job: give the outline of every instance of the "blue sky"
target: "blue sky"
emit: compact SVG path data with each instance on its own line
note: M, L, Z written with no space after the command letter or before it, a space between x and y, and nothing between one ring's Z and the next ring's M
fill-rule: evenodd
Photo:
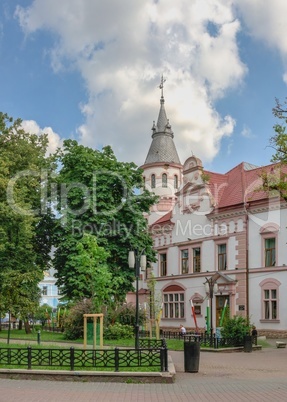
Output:
M21 117L26 131L49 133L51 151L66 138L75 138L82 144L98 148L109 143L120 160L131 161L141 165L144 161L151 142L151 128L158 115L160 92L158 87L162 73L166 79L164 91L166 111L174 132L176 145L182 163L192 153L201 158L206 169L224 173L243 160L260 166L270 162L272 150L268 145L276 121L272 114L276 96L283 101L286 96L287 71L287 0L164 0L123 0L119 2L115 0L60 0L0 0L0 110L14 117Z

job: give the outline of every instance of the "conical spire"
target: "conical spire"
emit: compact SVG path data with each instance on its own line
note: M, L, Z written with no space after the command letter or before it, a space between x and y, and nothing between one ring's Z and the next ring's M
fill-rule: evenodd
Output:
M160 109L158 117L157 124L153 123L152 132L152 142L146 159L145 164L157 162L171 163L175 163L180 164L180 162L175 145L173 141L174 136L172 131L171 126L167 117L164 105L163 86L165 80L162 76L161 83L159 87L161 90Z

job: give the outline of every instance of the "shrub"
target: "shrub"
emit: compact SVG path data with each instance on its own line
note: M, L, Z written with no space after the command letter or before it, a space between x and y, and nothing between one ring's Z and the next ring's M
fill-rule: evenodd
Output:
M83 337L83 321L84 323L83 315L86 314L92 313L94 308L91 299L86 299L79 302L70 309L67 315L64 320L65 338L69 340L74 340Z
M135 317L136 313L136 308L133 304L129 303L128 304L124 303L126 304L119 305L115 308L109 309L107 319L109 324L119 323L125 325L135 325L135 321L136 321ZM141 308L139 311L139 325L143 325L145 321L145 314L144 312Z
M128 339L133 337L134 333L133 327L129 325L124 325L119 323L115 323L108 326L105 330L104 335L105 339L113 339L115 340L125 338L123 339Z
M243 340L246 335L250 334L250 330L251 328L249 322L246 318L239 316L235 316L232 318L227 317L225 321L224 320L224 324L221 330L221 336L224 338L231 338L233 339L235 344L238 345L243 343Z

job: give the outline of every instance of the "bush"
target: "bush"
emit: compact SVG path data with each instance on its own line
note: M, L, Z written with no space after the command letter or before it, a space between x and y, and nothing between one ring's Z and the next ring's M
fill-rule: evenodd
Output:
M114 308L109 309L107 319L108 323L111 324L119 323L123 325L135 325L136 317L135 319L136 313L136 306L130 303L126 304L127 303L120 305L119 305ZM145 321L145 314L144 312L141 308L139 311L139 325L143 325Z
M75 305L69 310L67 315L64 320L65 338L69 340L74 340L79 338L83 338L83 330L84 332L83 324L84 320L82 315L92 313L94 309L91 299L86 299L79 302Z
M233 339L235 344L238 345L242 344L245 336L250 334L250 330L251 328L249 323L247 319L243 317L239 316L235 316L232 318L227 317L221 330L221 336L224 338L231 338Z
M124 338L124 339L128 339L133 337L134 335L134 331L132 326L128 325L123 325L119 323L115 323L108 326L105 330L104 335L105 339L112 339L116 340Z

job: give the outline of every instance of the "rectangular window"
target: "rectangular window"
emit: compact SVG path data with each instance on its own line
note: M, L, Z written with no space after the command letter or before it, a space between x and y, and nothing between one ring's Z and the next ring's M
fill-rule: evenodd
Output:
M168 293L163 295L164 304L163 309L164 318L184 318L184 293L180 293L176 292L178 293Z
M219 244L218 247L218 271L226 270L227 264L226 248L226 244Z
M276 245L275 238L267 238L269 239L265 239L265 267L275 266L276 262L276 258L275 245Z
M264 319L270 320L273 319L277 319L277 290L275 289L267 289L265 290L264 291L264 298L263 303L264 301Z
M166 276L167 274L167 255L165 254L160 254L160 276Z
M47 297L48 293L48 286L43 286L42 291L42 295L46 295Z
M195 247L197 248L193 248L193 272L200 272L201 270L201 257L200 253L201 251L200 247Z
M189 262L188 249L184 249L186 250L181 250L181 273L184 274L188 273L189 271Z

